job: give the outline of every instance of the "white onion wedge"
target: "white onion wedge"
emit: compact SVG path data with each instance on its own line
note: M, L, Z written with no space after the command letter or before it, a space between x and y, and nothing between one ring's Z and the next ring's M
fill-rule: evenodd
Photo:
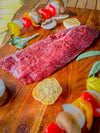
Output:
M65 112L68 112L72 114L76 119L80 126L81 129L84 125L85 123L85 117L83 113L80 109L75 106L71 104L66 104L62 105L62 106Z

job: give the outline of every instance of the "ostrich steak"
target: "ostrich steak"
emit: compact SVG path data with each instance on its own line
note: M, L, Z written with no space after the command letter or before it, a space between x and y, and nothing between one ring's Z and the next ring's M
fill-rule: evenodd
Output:
M56 71L60 69L66 64L76 57L77 56L88 47L90 46L90 45L97 36L98 34L98 30L93 28L86 25L81 25L83 26L78 26L73 28L67 29L65 29L54 35L50 35L45 39L39 41L28 47L27 47L24 49L16 51L15 53L5 57L0 60L0 63L3 69L11 73L14 77L18 79L25 84L27 84L32 83L32 82L41 80L46 77L50 75Z

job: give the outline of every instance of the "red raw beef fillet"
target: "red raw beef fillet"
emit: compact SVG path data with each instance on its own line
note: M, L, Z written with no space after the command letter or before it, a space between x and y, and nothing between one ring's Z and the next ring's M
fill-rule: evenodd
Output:
M90 46L90 45L93 41L98 35L98 30L88 26L84 25L83 26L79 26L69 29L65 29L54 35L49 35L46 39L42 40L41 40L26 48L25 49L16 51L15 53L5 57L4 58L0 60L0 63L3 69L9 72L15 77L25 84L27 84L32 83L32 82L41 80L46 77L50 75L56 71L60 69L66 64L76 57L77 56L88 47Z

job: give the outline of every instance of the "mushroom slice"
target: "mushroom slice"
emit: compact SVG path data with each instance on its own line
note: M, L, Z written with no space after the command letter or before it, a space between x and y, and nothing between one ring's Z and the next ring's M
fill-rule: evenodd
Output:
M85 123L85 117L82 111L78 108L71 104L65 104L63 105L62 105L65 112L68 112L72 114L76 119L80 126L81 129L84 125Z
M52 19L49 19L45 20L45 21L41 23L41 27L48 30L51 29L53 29L57 24L55 20Z
M37 84L37 86L33 89L33 93L32 93L34 98L39 101L45 105L50 105L54 104L54 103L58 98L59 96L62 92L62 88L58 82L55 78L51 78L49 79L45 79Z
M6 88L2 79L0 79L0 105L3 105L6 101L8 97L8 94Z
M55 15L55 16L51 18L53 19L58 23L62 23L65 19L69 17L69 15L67 14L62 14L64 15L61 14L57 14L59 15Z
M32 9L29 13L30 17L33 19L34 23L38 24L42 21L42 17L36 9Z
M34 22L34 23L38 24L41 23L42 19L42 16L39 12L39 11L41 8L45 8L46 4L38 4L40 5L36 8L33 8L29 13L29 14L33 20Z
M57 115L56 120L57 123L59 127L65 131L67 133L81 133L81 129L76 119L71 113L63 111L64 112L61 112Z
M64 3L62 0L55 0L55 1L50 3L56 8L57 14L61 13L59 14L61 14L65 12Z

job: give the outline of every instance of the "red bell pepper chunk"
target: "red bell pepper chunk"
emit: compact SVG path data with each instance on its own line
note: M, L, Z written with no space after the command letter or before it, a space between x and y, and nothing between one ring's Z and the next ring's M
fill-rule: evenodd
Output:
M64 133L64 131L55 123L53 122L48 125L43 129L43 133Z
M95 99L95 97L94 97L88 92L84 92L79 96L81 97L85 100L91 103L91 104L93 108L93 115L97 117L100 117L100 102Z
M51 15L49 11L45 9L40 9L39 12L42 16L43 18L47 19L51 18Z
M30 28L30 27L32 24L31 20L27 18L23 17L24 18L20 18L20 20L24 26L24 27L29 28Z
M50 12L51 16L55 16L57 14L56 11L55 7L50 4L48 4L45 9Z

